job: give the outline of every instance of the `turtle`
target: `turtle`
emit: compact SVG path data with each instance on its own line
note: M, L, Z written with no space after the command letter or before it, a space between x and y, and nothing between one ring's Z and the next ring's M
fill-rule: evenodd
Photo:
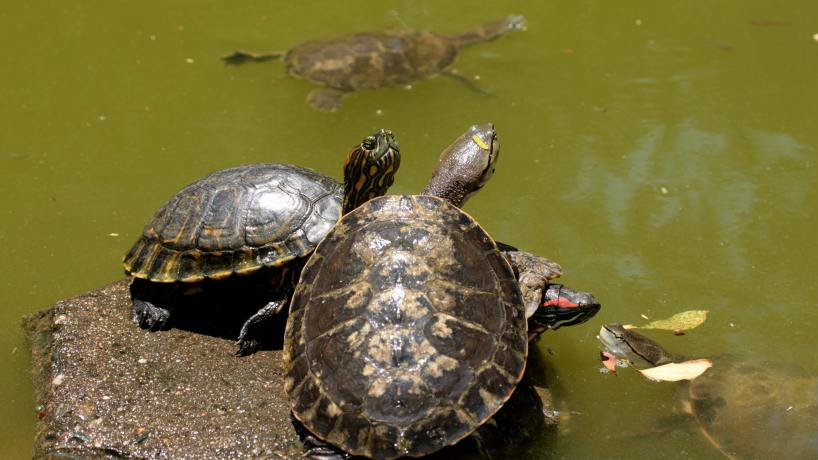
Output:
M485 23L466 32L447 35L421 30L402 28L352 34L333 39L305 42L285 52L255 53L237 51L222 58L225 63L236 65L251 61L264 61L278 58L282 59L289 74L321 85L308 94L307 102L316 109L332 111L340 108L344 94L360 89L372 89L406 84L441 74L455 77L479 92L483 92L474 84L475 78L467 76L452 67L459 50L467 46L495 39L512 31L526 28L523 16L511 15L504 18Z
M263 306L243 323L238 339L238 355L248 355L259 347L267 323L286 307L304 262L345 210L349 210L372 197L382 195L391 186L400 163L400 150L391 130L381 129L365 139L348 154L344 166L344 184L310 169L289 164L269 163L248 164L215 172L181 189L157 210L123 260L125 271L131 277L132 317L143 329L156 330L167 328L174 304L179 304L184 294L205 291L210 293L231 288L245 297L252 291L261 293ZM226 310L236 308L235 296L228 295Z
M554 263L532 255L508 257L482 228L458 207L492 176L500 147L492 125L474 126L455 143L461 148L446 149L424 194L376 197L343 216L321 243L305 267L291 303L284 341L286 368L285 386L295 420L312 434L304 439L310 456L342 459L346 453L380 459L431 454L470 435L504 405L523 376L528 352L527 306L522 290L540 289L527 276L534 273L553 277ZM597 303L572 309L571 313L582 311L584 316L556 324L579 323L598 312ZM517 259L526 264L512 267Z
M677 414L692 420L706 439L727 458L767 458L818 459L818 377L808 374L799 366L791 363L760 360L734 354L723 354L713 357L713 367L693 380L679 383L675 407ZM668 351L655 341L617 323L603 325L598 338L607 351L639 368L651 367L686 361L685 357Z

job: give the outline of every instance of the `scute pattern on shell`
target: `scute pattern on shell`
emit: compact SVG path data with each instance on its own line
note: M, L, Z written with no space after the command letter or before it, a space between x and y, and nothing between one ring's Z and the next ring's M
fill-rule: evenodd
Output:
M489 236L470 216L439 198L424 196L389 196L372 200L343 218L318 247L305 268L292 302L285 338L285 356L289 364L286 385L295 416L315 434L353 454L386 459L427 454L463 439L489 418L504 404L521 378L527 354L527 330L521 296L510 266Z
M433 33L408 29L398 29L376 32L359 33L338 39L307 42L287 52L284 59L289 72L297 76L335 88L347 91L366 88L377 88L409 83L438 73L453 62L457 53L456 48L442 37Z
M125 271L133 276L157 282L198 281L207 278L223 278L234 273L249 273L265 266L278 266L311 252L340 216L343 187L333 179L308 169L286 164L261 163L241 166L216 172L183 188L158 210L146 226L142 235L124 258Z

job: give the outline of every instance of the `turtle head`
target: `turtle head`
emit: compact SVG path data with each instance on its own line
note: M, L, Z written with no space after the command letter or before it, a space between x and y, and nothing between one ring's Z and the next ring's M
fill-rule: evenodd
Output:
M649 368L681 360L683 359L669 352L656 342L617 323L602 325L598 338L604 349L618 358L626 360L638 369Z
M555 330L561 327L580 324L595 316L602 306L591 293L572 289L560 284L550 284L543 294L541 304L529 319L529 329L533 331Z
M394 181L394 176L400 165L400 153L398 145L391 130L381 129L366 138L349 153L344 165L344 191L343 214L346 214L372 198L384 195Z
M493 123L482 125L473 125L442 152L432 177L423 194L436 196L445 199L455 206L461 207L469 197L481 189L493 175L499 155L499 141Z

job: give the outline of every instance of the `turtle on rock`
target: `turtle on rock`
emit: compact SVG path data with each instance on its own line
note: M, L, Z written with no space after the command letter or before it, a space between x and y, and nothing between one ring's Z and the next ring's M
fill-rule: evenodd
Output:
M222 59L229 64L239 64L249 61L264 61L278 58L282 59L289 74L322 85L310 93L307 98L309 104L320 110L336 110L341 106L343 94L360 89L372 89L406 84L441 74L453 76L479 91L474 82L475 78L466 76L452 67L459 50L471 45L492 40L513 31L526 28L523 16L509 16L504 18L483 24L465 32L447 35L407 28L358 33L334 39L305 42L285 52L253 53L238 51Z
M400 162L399 148L391 131L382 129L365 139L348 154L344 166L344 184L306 168L287 164L265 163L240 166L216 172L183 188L159 208L147 224L142 234L124 258L125 272L131 276L132 317L143 329L158 330L168 327L174 307L186 294L218 292L228 287L237 288L244 299L251 292L261 292L264 302L262 307L244 322L238 337L238 355L245 355L255 351L268 329L264 326L281 311L285 311L304 262L342 214L375 196L383 195L392 184ZM241 301L227 298L226 310L236 308Z
M677 412L683 417L692 419L706 439L726 457L732 459L818 459L818 377L808 374L799 366L790 363L765 361L736 355L718 355L713 360L713 366L700 376L688 382L679 382ZM686 361L685 357L667 351L657 342L615 323L602 326L598 337L604 349L619 358L627 360L636 368L647 368Z
M521 257L515 249L501 250L487 233L459 207L493 175L500 145L492 125L474 126L446 151L422 195L376 197L342 217L320 244L305 267L291 303L284 343L287 372L285 384L295 419L312 434L305 437L308 456L339 459L349 454L381 459L431 454L472 434L505 404L522 378L528 354L528 317L535 317L549 277L559 274L557 264L535 256ZM593 303L568 308L572 317L541 315L541 319L559 325L578 324L596 314L600 305L589 296ZM532 289L539 292L532 309L525 297ZM559 297L567 288L548 295ZM535 284L534 275L543 278Z

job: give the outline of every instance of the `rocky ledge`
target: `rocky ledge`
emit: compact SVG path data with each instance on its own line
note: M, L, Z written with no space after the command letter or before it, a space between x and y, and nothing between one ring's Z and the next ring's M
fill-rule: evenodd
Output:
M34 457L107 458L294 458L300 455L301 445L290 421L288 404L283 391L283 364L281 351L262 351L248 357L236 358L234 341L178 329L152 333L140 330L129 320L130 300L127 281L123 280L78 297L61 301L50 308L27 317L24 323L32 344L33 377L40 419L37 428L34 450Z
M140 329L130 321L130 300L127 280L122 280L87 294L61 301L50 308L26 317L24 324L32 344L33 376L39 418L34 445L34 458L301 458L302 446L290 420L289 407L283 387L283 361L281 350L265 350L246 357L236 358L234 340L179 327L154 334ZM497 416L480 430L481 437L495 458L505 458L525 440L543 433L544 424L553 426L556 422L548 391L524 383ZM465 442L439 452L438 458L468 457L474 454L474 443Z

